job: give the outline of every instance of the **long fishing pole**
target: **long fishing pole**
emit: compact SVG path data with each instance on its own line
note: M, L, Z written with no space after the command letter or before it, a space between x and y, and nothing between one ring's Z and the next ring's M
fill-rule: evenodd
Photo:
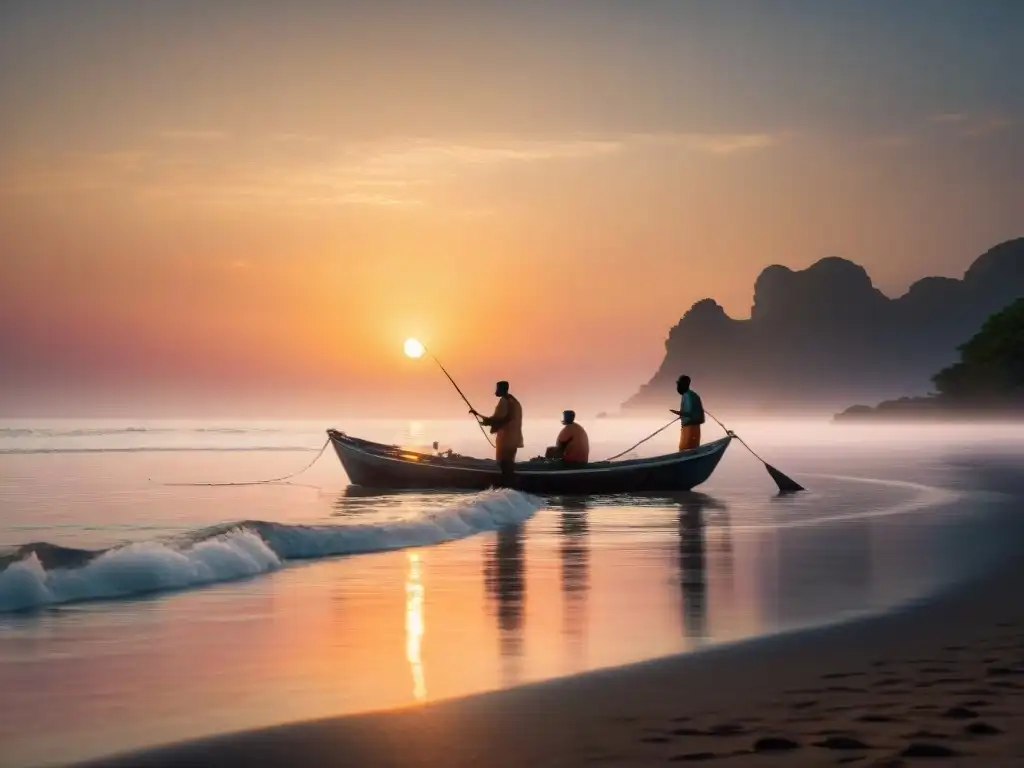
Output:
M478 413L453 378L433 353L428 350L420 343L420 346L435 362L445 375L469 408L472 414ZM475 420L481 432L493 449L495 445L485 430L483 425L479 420Z

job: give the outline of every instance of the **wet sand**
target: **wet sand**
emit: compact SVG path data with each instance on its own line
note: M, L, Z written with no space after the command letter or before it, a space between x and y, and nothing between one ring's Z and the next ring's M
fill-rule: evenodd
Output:
M89 765L160 766L203 765L358 765L445 766L632 765L697 762L733 766L786 765L1011 765L1024 758L1024 562L1012 561L940 595L910 604L897 612L834 626L784 634L682 656L425 706L283 726L162 748Z

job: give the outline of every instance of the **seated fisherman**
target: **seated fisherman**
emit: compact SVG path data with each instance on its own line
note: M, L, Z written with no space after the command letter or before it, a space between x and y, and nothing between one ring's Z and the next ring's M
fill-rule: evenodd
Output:
M575 412L567 409L563 414L563 427L556 439L557 445L547 449L546 457L552 459L560 459L562 465L568 468L585 466L589 460L589 437L581 425L575 422Z

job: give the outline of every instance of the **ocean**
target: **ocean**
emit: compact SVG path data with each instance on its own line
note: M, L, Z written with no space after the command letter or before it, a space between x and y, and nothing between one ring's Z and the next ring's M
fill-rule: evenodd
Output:
M1007 553L1000 520L1024 498L1014 480L1024 454L1022 429L996 426L836 426L823 422L729 423L764 458L808 487L807 493L780 496L763 466L734 441L712 479L692 493L666 496L539 498L504 489L478 493L375 493L352 487L330 448L317 459L330 425L378 441L421 447L431 443L482 456L489 450L471 419L456 421L257 422L130 420L0 421L0 764L21 766L62 762L205 735L340 714L400 707L659 657L891 609L961 581ZM586 420L594 460L615 454L662 425L658 420ZM530 420L526 424L526 457L541 454L560 429L557 422ZM674 450L674 428L636 449L643 456ZM289 482L257 483L298 471L318 459ZM719 436L708 424L704 440Z

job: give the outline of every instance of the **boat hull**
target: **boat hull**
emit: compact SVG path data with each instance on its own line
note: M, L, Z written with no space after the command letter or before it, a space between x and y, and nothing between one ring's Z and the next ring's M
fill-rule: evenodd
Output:
M672 491L688 491L708 480L716 468L731 440L731 435L695 449L650 458L618 462L599 462L577 469L558 469L536 462L517 462L514 486L521 491L537 494L609 494ZM459 458L449 459L403 451L397 448L354 438L333 430L327 430L330 440L352 484L363 487L380 489L457 490L483 490L500 485L500 472L496 461Z

